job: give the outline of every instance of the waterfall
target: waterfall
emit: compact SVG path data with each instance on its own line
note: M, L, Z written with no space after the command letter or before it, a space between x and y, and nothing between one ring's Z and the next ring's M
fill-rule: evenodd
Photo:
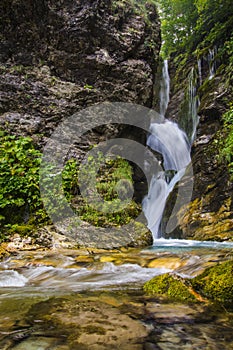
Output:
M191 125L188 125L188 128L187 133L190 139L191 144L192 144L195 138L197 125L198 125L199 119L197 112L199 104L199 100L196 91L196 85L195 72L193 66L188 77L188 120L190 120Z
M160 88L160 115L164 117L166 112L169 101L170 85L170 81L168 69L168 60L165 60L163 61L162 76Z
M201 59L198 59L197 63L198 67L198 71L199 81L199 85L203 84L202 83L202 63Z
M154 174L150 183L148 195L143 199L143 210L148 222L148 227L152 232L154 239L158 238L161 234L159 231L160 224L168 196L178 182L184 174L187 166L191 161L190 154L190 146L186 134L180 129L176 123L166 120L162 123L151 123L151 133L147 141L147 145L153 150L162 154L163 158L163 164L160 171Z
M217 52L217 48L215 46L213 49L209 49L209 53L207 58L209 67L209 80L213 78L215 74L216 70L216 62L215 57Z
M162 236L163 232L159 232L167 198L174 188L184 175L187 167L191 162L190 149L191 151L191 144L194 140L198 119L197 115L198 101L196 93L194 74L194 69L191 70L188 79L188 109L187 113L188 127L191 130L189 138L186 134L177 124L164 118L169 100L169 95L170 81L168 73L168 64L165 60L161 80L161 89L159 94L160 98L160 116L157 122L154 119L150 126L150 134L147 140L147 146L154 151L162 155L162 161L153 176L150 182L148 194L144 199L142 204L144 213L148 223L148 227L152 232L154 240ZM190 121L191 116L191 125Z

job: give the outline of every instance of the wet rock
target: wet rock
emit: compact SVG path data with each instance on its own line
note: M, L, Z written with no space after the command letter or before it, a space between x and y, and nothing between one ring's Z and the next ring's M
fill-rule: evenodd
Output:
M9 252L7 250L7 244L2 243L0 246L0 259L2 259L9 255Z
M183 261L178 257L163 257L165 258L161 258L155 259L149 262L148 266L149 268L162 267L167 268L173 270L178 268L187 263L187 261Z
M96 227L84 222L77 227L72 220L70 222L69 219L60 223L56 231L58 231L61 237L67 237L68 241L75 242L75 247L101 248L109 250L117 248L126 247L144 247L148 246L152 244L152 236L150 231L142 224L138 222L133 222L127 225L123 226L119 228L115 227L108 228Z
M171 218L176 229L166 235L176 238L187 238L201 240L232 240L232 232L233 209L231 203L225 210L225 219L219 218L219 212L233 194L233 188L226 162L222 161L219 156L222 140L226 137L222 125L222 116L228 109L233 96L233 91L226 72L230 70L228 58L221 56L220 61L216 63L219 67L212 78L210 78L209 69L206 58L202 56L202 78L199 82L197 60L196 62L195 54L184 62L176 62L176 54L169 62L169 67L171 82L171 87L170 100L167 111L166 117L179 123L181 127L190 133L192 121L187 122L189 107L188 80L191 69L194 69L193 80L192 82L196 90L198 96L199 104L198 110L199 122L196 133L196 138L192 146L192 152L193 186L192 196L190 205L183 209L188 211L178 222L176 217ZM163 228L165 228L168 221L171 216L175 203L179 200L176 187L170 196L166 207ZM180 183L181 189L184 184Z
M216 211L209 211L214 204L211 203L213 193L209 195L207 195L201 199L196 199L192 202L185 208L181 209L179 213L178 220L180 227L182 230L184 238L191 238L197 240L230 241L233 239L232 235L233 223L231 205L231 198L226 199L220 208L216 208ZM213 190L214 190L215 186L212 186ZM214 206L218 206L217 202ZM211 186L209 186L211 191Z
M66 342L70 348L103 349L109 349L110 346L114 348L119 347L124 350L131 349L141 350L144 337L148 334L146 327L138 321L131 318L127 315L120 312L118 308L97 300L97 298L77 298L80 300L70 298L70 300L62 299L52 299L48 302L43 302L34 306L30 311L30 318L35 314L44 322L50 324L50 330L52 325L55 326L54 333L60 333L66 338Z

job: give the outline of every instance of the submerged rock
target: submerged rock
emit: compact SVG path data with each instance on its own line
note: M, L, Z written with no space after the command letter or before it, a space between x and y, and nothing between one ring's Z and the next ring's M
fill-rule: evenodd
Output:
M119 302L105 298L97 297L82 297L78 297L60 298L56 298L43 302L37 304L32 307L28 316L28 321L32 320L39 317L44 327L49 329L50 336L58 336L60 333L60 338L57 342L59 345L65 343L68 349L101 349L118 348L126 350L131 349L136 349L141 350L144 338L148 335L148 328L142 322L133 319L127 314L122 312L116 307L111 304L115 303L119 306Z

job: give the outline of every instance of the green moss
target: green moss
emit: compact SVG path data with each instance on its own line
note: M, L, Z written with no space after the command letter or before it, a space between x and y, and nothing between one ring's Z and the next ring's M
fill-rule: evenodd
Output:
M24 236L28 234L37 228L36 227L36 226L28 224L18 225L20 224L13 224L15 225L11 225L9 231L10 234L18 233L19 234L22 236Z
M201 294L209 299L223 303L228 305L233 303L233 260L224 262L215 266L207 268L202 274L196 277L190 281L194 289L201 293Z
M198 301L196 300L204 301L208 300L218 302L227 307L232 307L233 303L233 259L214 266L207 268L203 273L196 277L191 279L183 279L177 276L169 274L164 274L156 277L145 283L143 288L146 293L154 295L163 295L163 296L176 301Z
M189 287L185 285L184 280L174 275L168 274L169 273L161 275L155 277L149 281L145 283L143 288L146 293L156 295L162 295L167 297L170 299L178 301L196 301L196 299L194 295L190 292Z
M98 227L105 227L120 226L124 224L128 224L131 220L139 215L141 211L141 206L133 200L130 200L133 193L133 169L127 161L119 157L115 159L105 159L103 153L99 152L94 156L89 156L87 163L81 167L83 171L79 172L77 161L72 159L67 162L62 175L63 179L63 186L66 197L76 211L81 219ZM91 189L86 197L77 195L80 183L87 189ZM99 198L103 199L100 202Z

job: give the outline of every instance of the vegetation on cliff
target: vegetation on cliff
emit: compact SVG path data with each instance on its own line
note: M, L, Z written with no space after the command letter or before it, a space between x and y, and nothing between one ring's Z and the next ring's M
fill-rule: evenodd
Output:
M20 137L18 138L14 135L9 135L2 131L1 130L0 135L0 202L1 214L0 219L1 239L4 239L5 235L3 228L14 231L20 224L21 230L25 233L31 229L35 223L39 223L44 215L42 208L42 202L40 197L39 184L39 169L41 156L41 152L37 150L34 146L31 138L27 137Z
M39 182L39 172L42 155L40 151L35 148L33 141L30 137L19 137L7 134L3 131L0 132L0 171L1 175L0 182L0 205L1 211L0 222L1 234L0 239L3 240L11 233L27 234L41 224L49 223L50 221L44 209L40 193ZM128 192L132 192L133 174L132 168L127 161L120 158L104 160L103 156L100 153L98 159L90 159L88 164L81 175L89 179L97 173L96 182L96 187L97 193L104 199L104 204L100 203L88 204L79 194L79 168L76 160L74 158L67 161L62 172L63 189L67 200L73 207L81 219L96 226L117 226L129 223L131 219L138 216L141 210L140 205L133 201L128 202ZM109 204L114 206L114 212L105 212Z
M220 150L220 159L224 159L227 162L228 168L230 175L231 180L233 181L233 107L231 106L230 110L227 111L223 116L223 130L221 139L222 143Z

